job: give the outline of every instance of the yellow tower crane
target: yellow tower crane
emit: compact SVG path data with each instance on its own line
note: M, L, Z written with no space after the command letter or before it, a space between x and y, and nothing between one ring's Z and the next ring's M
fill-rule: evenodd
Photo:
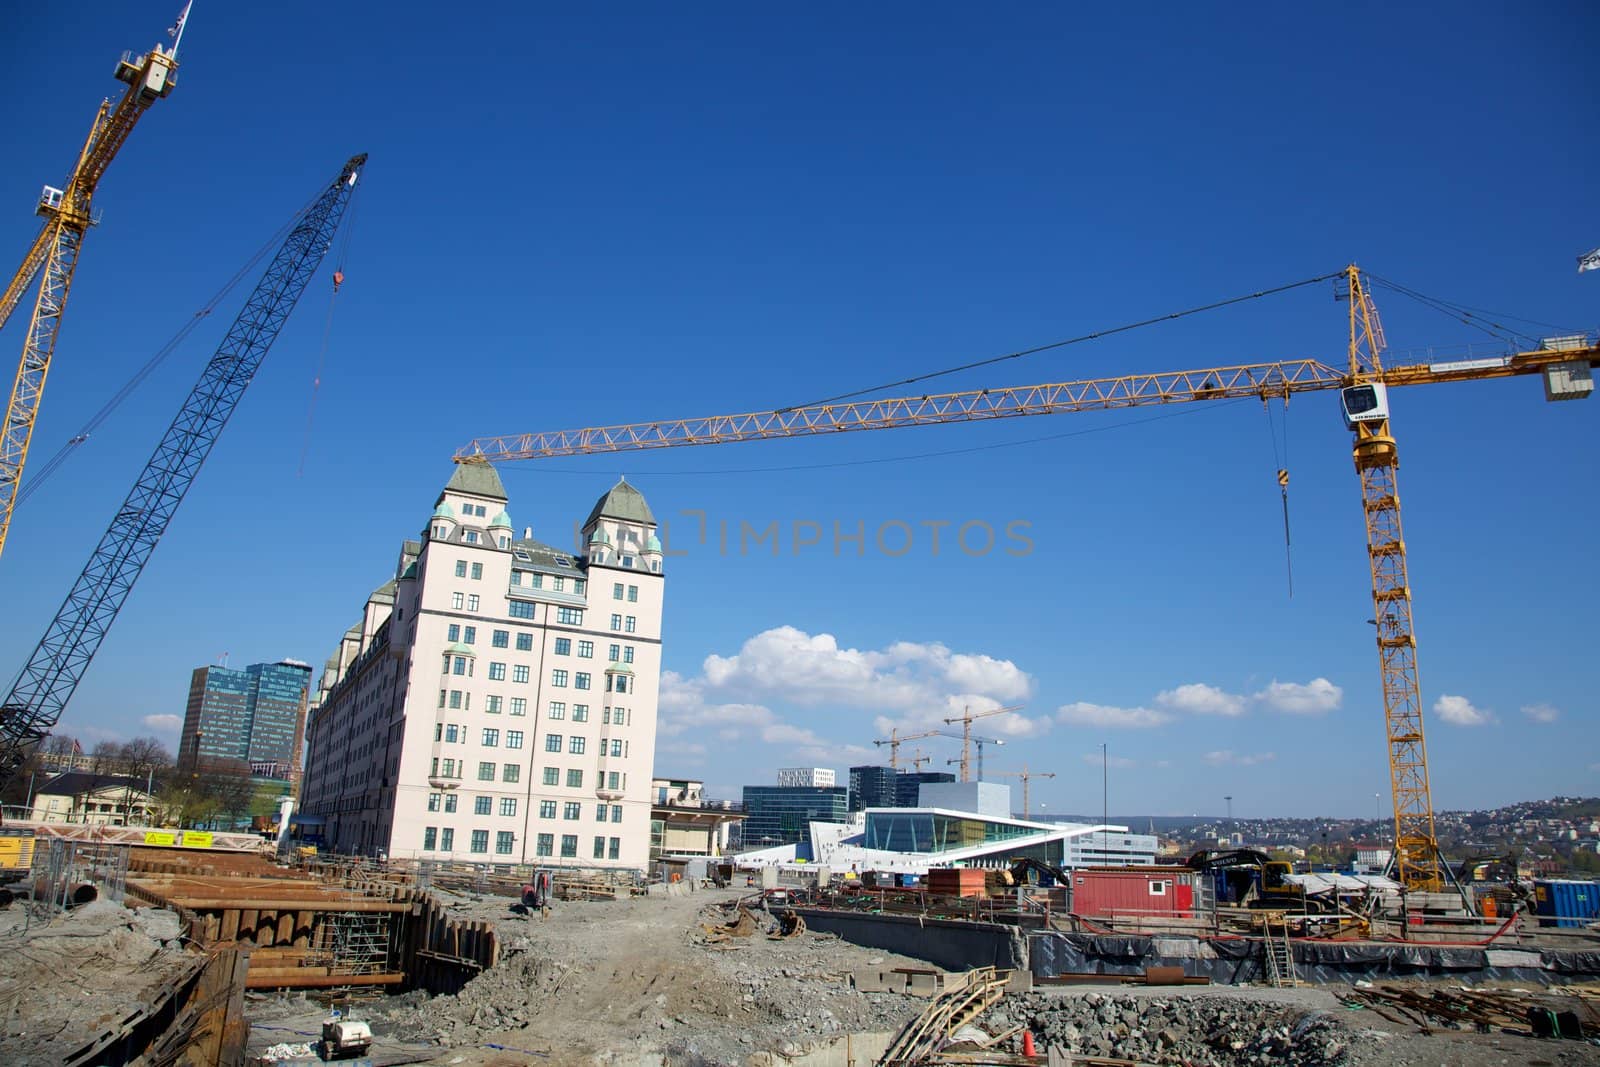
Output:
M970 781L969 770L970 749L972 744L971 725L973 721L1000 714L1020 710L1024 705L1010 706L973 712L969 706L963 708L963 713L959 716L944 718L946 724L961 723L963 728L961 737L962 747L959 762L960 774L959 781L964 783ZM979 776L980 782L982 777L982 749L980 743L979 754Z
M1341 273L1340 298L1348 302L1348 348L1343 368L1311 359L1236 365L912 396L805 405L769 411L480 438L456 452L455 462L497 462L782 438L1237 398L1282 399L1304 392L1339 391L1345 422L1354 435L1354 458L1362 489L1393 797L1397 874L1409 889L1427 891L1442 889L1445 878L1434 829L1409 587L1396 478L1398 458L1389 418L1388 389L1542 374L1548 400L1584 399L1592 393L1592 369L1600 364L1600 338L1593 334L1547 338L1535 349L1455 362L1384 366L1384 337L1365 277L1353 264Z
M1052 778L1057 775L1053 772L1029 772L1026 762L1019 772L999 772L999 777L1015 777L1021 780L1022 785L1023 817L1028 818L1031 811L1029 785L1030 781L1035 778Z
M189 10L187 5L172 30L173 42L169 50L158 44L140 58L126 52L114 74L129 86L114 108L109 99L100 104L77 162L63 189L45 186L36 211L45 221L0 298L0 329L4 326L29 286L42 274L29 327L0 430L0 552L3 552L31 440L82 243L89 227L96 223L92 201L99 182L138 121L156 100L168 96L175 85L178 48Z
M892 769L898 769L899 763L899 746L904 742L942 735L940 731L927 731L909 735L899 735L897 728L891 730L891 736L887 739L876 739L872 742L877 746L889 745L890 751L890 757L889 764Z

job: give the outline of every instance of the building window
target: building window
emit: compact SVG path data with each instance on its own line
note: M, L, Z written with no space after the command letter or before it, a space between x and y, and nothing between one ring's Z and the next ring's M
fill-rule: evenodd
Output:
M513 797L501 797L499 804L499 815L505 817L514 817L517 813L517 798Z
M530 588L543 589L543 575L533 572L530 576Z
M489 665L489 672L488 676L490 681L504 681L506 677L506 664L503 662L491 662Z
M496 765L491 762L480 762L478 766L478 780L491 781L495 780Z
M464 594L460 592L454 592L452 595L452 608L455 610L462 610L464 606Z
M618 644L610 644L608 648L608 660L613 663L619 661L620 647Z
M552 587L554 591L561 592L565 590L565 578L561 576L553 576Z
M612 836L609 840L608 858L615 860L620 858L620 838Z
M462 691L458 690L451 690L449 694L449 708L459 710L462 706Z
M453 792L445 796L444 801L444 813L457 813L459 796Z
M589 718L589 706L585 704L574 704L573 709L572 721L576 723L587 722Z
M519 632L516 636L516 648L520 651L532 651L532 634L524 632Z
M557 609L558 623L565 625L582 626L582 613L581 609L563 607Z
M614 583L613 588L613 599L621 601L624 596L624 585L621 583Z
M479 543L479 537L476 531L467 531L464 536L465 543L474 545Z
M619 674L614 676L608 674L608 690L623 694L628 693L628 676Z
M610 770L607 774L607 788L612 791L617 791L619 788L619 772Z
M568 671L564 669L553 669L552 674L551 686L556 687L567 687L568 683Z
M556 816L557 802L550 800L541 800L539 808L539 818L554 819Z
M563 806L563 820L574 821L581 818L581 804L578 802L566 802Z
M507 648L509 641L509 632L504 630L497 629L492 632L492 647L497 648Z
M455 563L455 577L464 579L467 575L467 561L458 559Z
M524 716L526 713L526 708L527 702L525 698L513 697L510 701L510 714L513 716Z
M585 594L586 590L586 580L579 578L574 580L574 590L576 594L581 595Z
M439 841L439 850L445 852L449 852L453 851L453 828L446 827L441 829Z
M439 696L438 707L441 709L445 708L447 696L446 690L442 689L439 692Z
M504 855L508 855L513 852L514 844L514 833L510 831L498 831L496 837L496 854Z
M443 740L447 743L457 743L460 739L460 733L458 725L454 724L449 724L444 727L443 734Z
M458 642L460 639L460 634L461 628L459 624L449 624L447 627L447 641L452 642Z
M485 712L491 714L499 714L502 709L502 698L498 695L490 695L486 697L486 703Z
M559 769L555 767L543 767L542 777L543 785L552 787L559 785Z
M563 835L561 841L561 856L564 858L577 858L577 835Z
M429 793L427 803L427 810L430 812L436 812L440 810L441 799L441 794L437 793Z
M624 630L628 633L634 633L636 630L636 617L631 615L626 616Z
M480 610L480 597L476 594L467 595L467 609L469 612L476 613Z
M515 586L520 586L522 582L523 571L512 570L510 578L510 585Z
M519 730L508 730L506 736L506 747L509 749L521 749L523 746L524 732Z
M530 668L526 665L513 665L512 676L512 680L516 683L527 684L530 679Z
M482 564L478 562L471 563L471 578L475 580L481 580L483 575L483 568ZM631 595L629 599L635 599Z
M452 658L452 674L459 676L465 676L467 673L467 661L466 657L456 656Z
M610 617L610 629L613 631L620 631L622 626L622 616L619 614L612 614Z
M621 757L623 754L623 742L619 739L610 739L610 755L613 757ZM602 744L606 743L602 740Z
M488 795L474 797L474 815L488 815L491 811L492 800Z
M471 842L470 849L472 853L487 853L488 849L488 840L489 832L486 830L473 830L471 833Z
M575 768L567 769L566 786L570 788L582 788L583 782L583 770Z
M475 626L465 626L463 629L463 635L462 639L464 643L470 645L475 644L476 636L476 630Z
M627 600L630 602L637 602L638 598L638 586L634 585L629 585L627 591ZM474 565L475 569L478 565ZM478 577L475 573L474 577Z
M622 805L611 805L611 823L621 823L623 810Z
M554 645L554 654L564 656L570 655L572 643L569 638L556 638Z
M511 763L503 764L502 771L502 780L507 783L515 783L520 781L520 765Z
M509 615L514 618L529 619L534 619L534 605L528 602L512 600L509 605Z
M601 822L606 822L608 817L608 812L609 806L604 803L596 804L596 821Z
M581 690L587 690L591 688L591 674L584 672L576 672L574 680L574 688Z
M566 712L566 703L559 701L552 701L549 703L548 718L552 720L561 720L565 718Z
M624 650L623 662L627 664L632 664L634 661L634 646L627 646Z
M570 754L584 754L586 745L586 737L575 735L569 738L569 750Z
M499 739L499 730L494 728L483 728L481 736L481 744L485 747L498 747Z
M537 835L536 844L536 856L548 857L553 854L554 834L541 833Z
M431 851L435 850L437 842L437 827L425 827L422 848L426 851Z
M562 751L563 738L561 734L546 734L546 742L545 751L554 753L558 753Z
M593 850L593 858L598 859L604 858L606 839L604 836L596 836L593 840L594 845Z
M441 773L440 777L447 779L458 777L456 773L456 761L451 758L444 758L441 762Z

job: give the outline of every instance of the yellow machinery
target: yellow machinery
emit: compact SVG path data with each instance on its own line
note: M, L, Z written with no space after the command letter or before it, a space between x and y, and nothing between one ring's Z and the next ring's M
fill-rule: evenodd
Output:
M1387 391L1392 388L1542 374L1547 400L1584 399L1592 393L1592 368L1600 363L1600 345L1593 334L1546 339L1537 349L1457 362L1383 366L1384 337L1366 280L1354 265L1343 270L1340 297L1348 303L1348 361L1344 368L1309 359L1228 366L914 396L807 405L770 411L475 439L456 453L455 462L496 462L831 434L835 433L1236 398L1284 399L1301 392L1339 391L1346 424L1354 436L1354 459L1362 488L1393 797L1397 876L1410 890L1441 891L1446 877L1434 830L1406 559L1396 478L1398 456L1390 425Z
M175 85L178 46L189 10L187 6L172 31L174 40L169 51L158 45L139 58L126 53L114 73L129 86L115 108L108 99L99 108L76 165L64 188L45 186L36 211L45 221L0 298L0 329L4 326L26 290L42 274L29 327L0 430L0 553L4 547L27 455L83 240L94 219L92 200L100 180L140 118L156 100L168 96Z
M962 723L963 728L961 737L962 747L959 763L960 773L959 781L964 783L969 781L970 751L973 740L971 733L971 723L975 720L1007 712L1020 710L1024 704L1006 707L984 710L975 713L968 707L964 707L962 715L943 719L946 724ZM987 741L979 741L979 780L982 780L982 745Z

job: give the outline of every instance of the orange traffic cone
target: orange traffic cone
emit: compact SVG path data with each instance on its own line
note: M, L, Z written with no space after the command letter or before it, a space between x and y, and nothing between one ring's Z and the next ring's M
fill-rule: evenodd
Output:
M1033 1057L1037 1055L1033 1036L1030 1030L1024 1030L1022 1037L1022 1055L1026 1057Z

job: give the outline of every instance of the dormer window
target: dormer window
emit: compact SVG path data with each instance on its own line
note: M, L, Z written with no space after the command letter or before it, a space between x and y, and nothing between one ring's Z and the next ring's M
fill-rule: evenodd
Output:
M445 539L447 536L447 529L443 524L437 525L433 528L433 537L440 539Z
M650 566L651 571L654 573L661 573L661 560L652 560Z
M479 544L479 538L476 531L466 531L464 539L467 544Z
M498 548L505 549L509 547L509 538L502 534L498 539Z
M622 566L626 568L633 568L635 565L635 558L630 555L623 555L620 561Z

